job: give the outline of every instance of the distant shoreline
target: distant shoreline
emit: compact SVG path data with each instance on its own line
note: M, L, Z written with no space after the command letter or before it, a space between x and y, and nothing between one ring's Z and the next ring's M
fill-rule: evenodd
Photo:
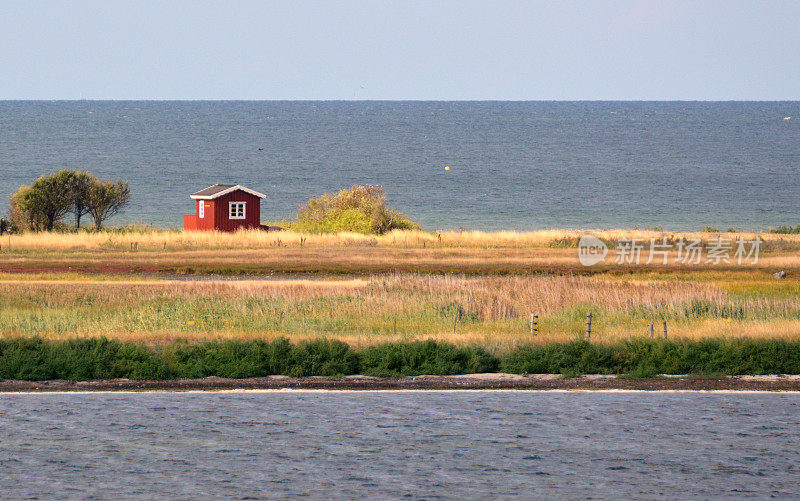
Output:
M792 375L732 376L708 378L701 378L686 376L669 376L652 379L631 379L602 375L589 375L573 378L567 378L554 374L519 375L500 373L451 376L422 376L395 378L384 378L356 375L339 378L274 376L242 379L232 379L213 377L198 379L156 380L140 381L124 379L81 381L52 380L48 381L26 381L12 380L0 381L0 393L74 393L97 392L177 392L251 390L319 390L342 391L389 391L510 390L615 391L732 391L755 392L800 392L800 376Z

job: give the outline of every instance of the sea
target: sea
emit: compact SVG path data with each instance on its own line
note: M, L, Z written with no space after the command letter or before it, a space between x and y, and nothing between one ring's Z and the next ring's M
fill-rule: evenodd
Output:
M800 393L694 393L476 391L441 392L270 392L35 394L0 394L0 499L455 499L798 499L800 491Z
M383 185L390 204L431 230L511 230L661 227L666 230L694 230L709 226L722 229L757 230L800 222L800 102L489 102L265 101L0 101L0 213L5 214L11 193L42 175L66 168L91 171L101 178L129 181L133 197L127 210L110 224L141 223L164 228L180 228L183 214L193 211L189 194L216 183L241 184L268 195L261 208L264 221L291 219L306 199L357 184Z

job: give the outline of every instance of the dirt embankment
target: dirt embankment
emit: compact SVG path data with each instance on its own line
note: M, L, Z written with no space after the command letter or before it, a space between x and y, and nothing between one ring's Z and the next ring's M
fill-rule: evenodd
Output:
M183 379L159 381L137 381L125 379L86 381L0 381L0 392L76 392L99 391L195 391L244 390L292 390L478 390L578 390L707 391L800 391L800 376L731 376L715 378L680 377L668 377L653 379L625 379L612 376L591 375L575 378L564 378L558 375L473 374L458 376L423 376L396 378L380 378L364 376L349 376L341 378L314 377L296 378L280 376L240 379L228 379L212 377L200 379Z

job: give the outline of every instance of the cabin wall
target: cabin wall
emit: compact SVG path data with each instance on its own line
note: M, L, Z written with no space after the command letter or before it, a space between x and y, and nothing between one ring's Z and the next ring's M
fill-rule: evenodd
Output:
M242 228L247 229L260 228L260 205L261 199L243 191L236 191L213 200L214 204L213 212L214 216L214 228L219 231L225 231L232 232ZM246 202L245 220L233 220L229 219L229 202Z
M197 221L198 219L196 215L184 215L184 231L194 231L198 230Z
M196 204L197 224L198 230L207 231L213 231L215 228L215 218L214 216L215 212L214 208L216 200L196 200ZM205 205L204 219L199 217L199 206L204 203Z

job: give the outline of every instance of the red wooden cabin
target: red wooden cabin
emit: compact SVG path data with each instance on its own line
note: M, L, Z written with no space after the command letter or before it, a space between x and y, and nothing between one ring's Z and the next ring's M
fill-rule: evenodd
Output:
M184 229L194 231L224 231L231 232L241 229L261 229L260 216L260 201L267 196L240 185L225 185L217 184L190 195L196 204L196 214L184 216Z

